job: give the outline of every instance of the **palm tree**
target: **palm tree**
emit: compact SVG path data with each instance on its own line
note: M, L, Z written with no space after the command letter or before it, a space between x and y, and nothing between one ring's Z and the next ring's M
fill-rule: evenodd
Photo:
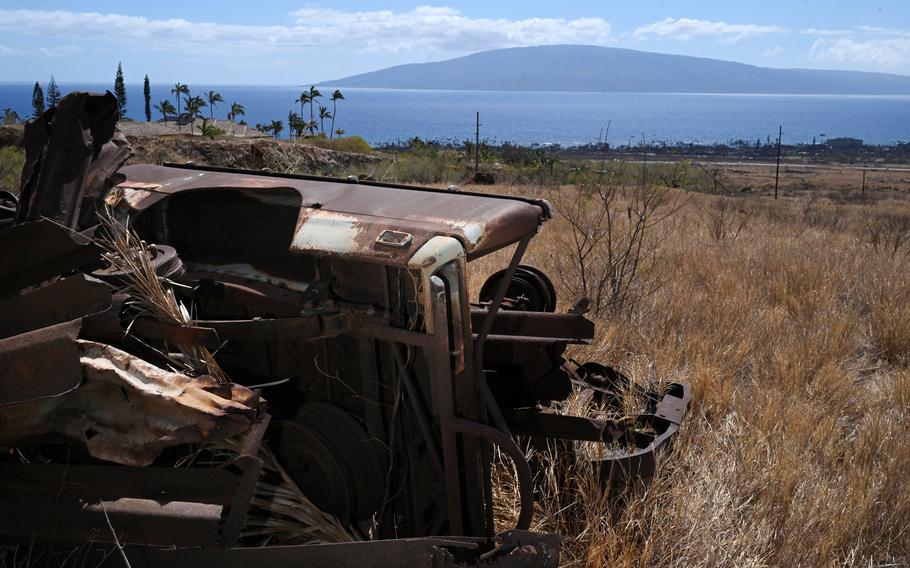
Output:
M21 119L17 112L9 108L3 108L3 125L10 125L17 124Z
M216 104L223 101L222 96L218 93L211 90L207 93L207 99L210 110L210 119L214 119L213 115Z
M275 137L278 138L281 132L284 128L282 121L278 120L273 120L267 127L267 129L273 132Z
M321 92L313 85L311 85L308 91L308 96L310 108L310 121L313 122L314 120L314 109L313 107L316 100L322 96Z
M232 101L230 111L228 114L228 120L232 122L236 119L237 116L245 116L245 108L240 104Z
M304 106L311 101L310 100L308 92L304 91L300 95L294 102L300 104L300 116L303 116L304 110Z
M199 95L191 97L188 94L184 101L185 110L189 115L195 119L196 117L200 116L201 109L206 106L206 103ZM193 129L191 124L191 134Z
M228 121L232 124L230 126L230 130L232 137L234 134L234 122L237 116L245 115L245 111L244 106L240 104L232 101L230 109L227 116ZM245 125L245 123L241 120L241 124Z
M335 131L335 117L337 110L336 108L337 100L345 100L345 98L341 92L341 91L336 89L332 94L330 99L333 105L330 138L332 138L332 135Z
M171 93L175 95L176 103L177 113L178 117L180 113L180 96L183 94L189 95L189 89L187 85L177 82L171 90Z
M309 121L305 122L304 127L307 132L311 136L315 135L315 132L317 127L317 123L314 119Z
M290 112L288 118L288 127L289 131L293 131L298 138L302 138L305 123L300 115L295 112Z
M320 129L323 135L325 134L324 125L324 120L327 118L333 118L332 113L328 112L327 107L320 105L319 110L320 125Z
M157 111L161 113L164 121L166 123L169 115L176 115L176 110L172 104L167 100L163 100L154 106Z
M346 131L343 129L339 128L335 130L334 129L334 134L339 136L340 137L344 135Z

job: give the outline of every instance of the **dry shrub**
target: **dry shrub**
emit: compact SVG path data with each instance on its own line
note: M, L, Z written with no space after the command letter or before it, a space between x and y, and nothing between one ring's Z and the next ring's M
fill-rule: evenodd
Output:
M557 277L573 297L587 297L590 301L593 315L628 313L653 291L658 282L654 276L657 262L656 252L662 226L678 207L675 194L666 188L648 183L644 164L636 184L628 186L624 167L599 177L587 179L576 188L550 192L549 196L556 212L569 229L558 237L563 248L554 252L552 259Z
M699 210L699 216L704 227L710 236L716 240L736 240L748 223L752 213L741 200L737 202L732 198L724 197L712 201L704 208Z
M897 214L889 212L876 213L870 212L866 228L868 241L872 248L877 252L882 252L894 256L907 253L910 248L910 217L906 214Z

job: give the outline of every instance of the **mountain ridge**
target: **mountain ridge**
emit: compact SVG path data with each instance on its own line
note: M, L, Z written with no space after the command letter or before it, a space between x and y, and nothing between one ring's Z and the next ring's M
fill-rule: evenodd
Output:
M882 73L878 72L771 68L710 58L664 54L620 48L593 46L557 45L491 50L437 62L405 64L319 83L340 87L464 90L617 92L767 94L815 94L910 95L910 76Z

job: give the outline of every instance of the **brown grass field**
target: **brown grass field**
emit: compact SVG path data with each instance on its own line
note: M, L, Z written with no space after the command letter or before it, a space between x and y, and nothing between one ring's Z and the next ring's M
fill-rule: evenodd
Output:
M647 238L654 255L653 269L646 276L651 289L631 311L597 318L599 340L571 354L579 359L610 362L644 385L683 379L693 386L693 404L671 454L665 454L654 482L648 488L629 491L622 506L603 497L588 466L577 465L564 480L553 456L543 456L535 529L557 531L564 536L562 562L567 566L906 566L910 553L910 260L910 203L896 192L852 192L847 184L807 195L805 190L777 200L752 194L733 197L666 191L676 210ZM525 261L567 278L565 259L571 255L568 224L556 217L532 243ZM506 459L499 469L498 518L504 528L514 521L516 502ZM493 191L541 194L551 199L571 199L577 189L497 187ZM507 261L504 255L475 262L471 285L475 290L487 275ZM575 302L559 283L561 310ZM837 198L820 197L836 189Z

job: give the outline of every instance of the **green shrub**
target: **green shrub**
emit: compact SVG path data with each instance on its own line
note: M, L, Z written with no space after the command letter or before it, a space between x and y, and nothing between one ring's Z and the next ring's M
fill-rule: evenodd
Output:
M0 190L10 191L15 194L18 194L21 173L25 160L25 154L23 150L13 146L0 147Z
M306 139L307 142L315 146L332 150L346 152L367 154L372 153L373 150L366 140L359 136L350 136L339 138L328 139L323 136L319 136Z
M209 138L213 138L224 135L225 131L222 129L214 126L208 125L203 125L200 129L202 136Z

